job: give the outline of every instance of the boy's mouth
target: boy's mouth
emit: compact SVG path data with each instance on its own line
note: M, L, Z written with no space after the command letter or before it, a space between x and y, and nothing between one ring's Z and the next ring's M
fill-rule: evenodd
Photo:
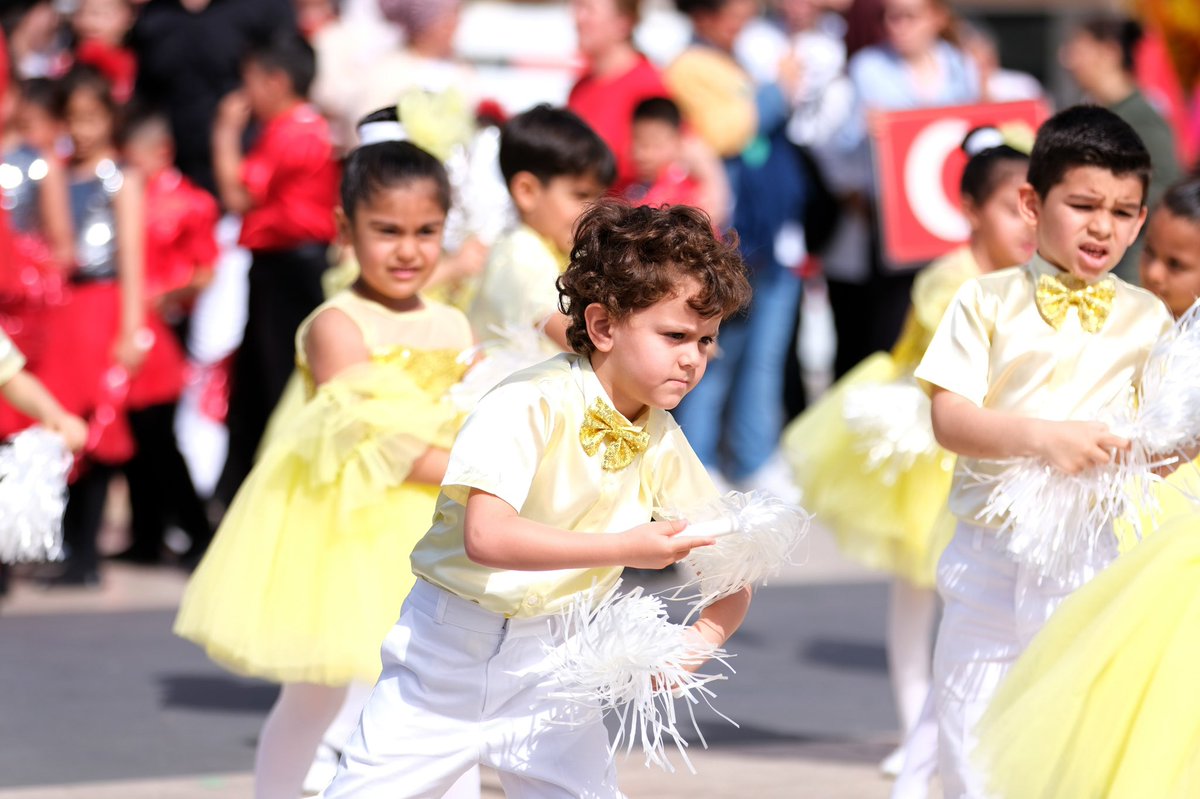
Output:
M1106 262L1109 251L1108 247L1092 244L1081 244L1079 250L1090 264L1098 266L1103 266Z

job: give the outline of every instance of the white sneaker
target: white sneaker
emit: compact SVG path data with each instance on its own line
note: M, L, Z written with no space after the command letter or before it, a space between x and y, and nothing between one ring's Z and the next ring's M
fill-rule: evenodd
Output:
M888 777L895 778L899 776L904 766L906 756L906 752L903 746L899 746L880 762L879 767L881 772Z
M771 458L752 474L737 483L736 488L741 491L761 490L771 494L786 502L793 504L800 504L802 497L801 492L795 481L792 469L780 453L776 452Z
M340 754L328 745L323 742L318 746L314 759L304 780L302 788L302 795L306 797L315 796L324 791L332 781L336 775Z

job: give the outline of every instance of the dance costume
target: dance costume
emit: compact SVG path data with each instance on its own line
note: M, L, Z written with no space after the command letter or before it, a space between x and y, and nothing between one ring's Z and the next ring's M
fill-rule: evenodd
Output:
M175 624L176 633L204 647L209 656L234 672L282 682L343 685L353 680L374 681L379 671L379 645L394 621L413 580L405 565L414 543L427 526L438 487L405 482L414 461L430 447L450 447L460 414L443 396L466 369L456 356L472 343L467 323L458 311L429 302L419 311L395 313L348 290L327 301L304 322L297 334L297 361L309 382L309 400L264 452L231 506L205 558L190 581ZM303 345L313 318L333 308L356 323L371 354L370 364L354 365L313 390Z
M912 306L901 337L891 352L872 355L843 378L784 431L784 446L808 508L835 534L842 552L865 565L890 572L917 586L933 587L937 561L954 530L941 514L950 490L954 457L936 444L928 414L928 403L912 376L955 293L963 283L980 273L970 249L964 246L933 263L917 275L912 292ZM853 429L846 417L854 402L886 412L886 405L904 404L923 411L914 419L907 419L887 430ZM898 437L920 438L922 445L917 452L902 453Z
M1119 799L1183 799L1200 795L1200 691L1195 683L1200 656L1200 516L1193 514L1176 517L1065 602L1012 669L981 724L977 762L988 771L987 785L994 796L1045 799L1064 797Z
M1102 287L1075 286L1070 278L1036 254L1029 264L986 275L967 283L957 294L915 373L919 381L951 392L979 406L1026 417L1059 420L1096 420L1117 404L1127 402L1152 346L1172 324L1165 307L1155 296L1112 277L1101 278ZM1018 563L1007 550L1007 535L998 532L1006 519L980 520L992 488L985 480L1003 470L1003 463L959 457L948 505L959 521L955 534L937 567L937 585L945 606L934 655L934 688L939 727L940 770L947 799L987 796L980 772L968 763L979 719L1003 676L1062 599L1103 568L1115 553L1099 552L1065 582L1049 579ZM1071 298L1057 316L1047 300L1056 290ZM1087 298L1109 294L1110 300L1093 309Z
M438 796L475 762L496 767L508 795L527 797L620 797L607 749L608 737L597 709L554 696L562 686L549 664L545 646L563 636L556 617L583 590L606 591L620 576L621 566L535 571L498 570L475 563L466 555L463 528L466 501L472 489L497 496L528 520L589 535L615 533L649 521L657 510L682 507L715 498L716 489L668 412L650 408L631 424L616 412L586 357L566 353L518 373L485 396L470 415L454 444L432 526L412 553L412 567L419 578L383 648L384 670L344 753L338 776L325 794L326 798ZM585 421L596 436L585 451Z
M467 314L476 338L481 341L492 339L506 327L528 327L541 325L547 318L558 312L558 293L556 281L568 265L568 256L562 253L548 240L526 225L522 224L498 238L491 251L476 293ZM559 349L547 341L548 352Z

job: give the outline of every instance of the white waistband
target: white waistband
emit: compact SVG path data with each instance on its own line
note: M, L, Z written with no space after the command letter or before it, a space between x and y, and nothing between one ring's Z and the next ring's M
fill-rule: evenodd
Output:
M557 639L561 636L555 632L561 629L557 616L546 616L516 619L486 609L476 603L458 596L423 579L418 578L406 601L414 607L439 622L482 633L508 637L536 636L541 635L550 639Z

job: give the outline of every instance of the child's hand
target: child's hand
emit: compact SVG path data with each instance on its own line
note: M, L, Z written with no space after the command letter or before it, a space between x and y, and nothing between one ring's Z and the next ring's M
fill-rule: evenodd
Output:
M1108 463L1113 459L1116 451L1128 451L1131 445L1130 441L1113 434L1105 424L1097 422L1059 421L1041 421L1033 431L1035 450L1040 457L1062 472L1072 475L1077 474L1091 467Z
M233 130L239 133L245 129L249 123L251 116L251 109L245 94L242 90L235 90L225 95L220 102L217 109L216 126L228 130Z
M44 420L43 424L46 429L58 434L63 438L66 445L71 452L76 453L80 451L86 443L88 435L88 427L86 422L79 417L64 411Z
M635 568L652 569L661 569L682 559L694 548L715 543L713 538L695 538L676 535L687 527L684 521L649 522L618 534L623 539L621 565Z
M152 342L146 341L148 330L141 329L119 335L113 348L112 355L114 360L131 374L135 373L144 360Z

